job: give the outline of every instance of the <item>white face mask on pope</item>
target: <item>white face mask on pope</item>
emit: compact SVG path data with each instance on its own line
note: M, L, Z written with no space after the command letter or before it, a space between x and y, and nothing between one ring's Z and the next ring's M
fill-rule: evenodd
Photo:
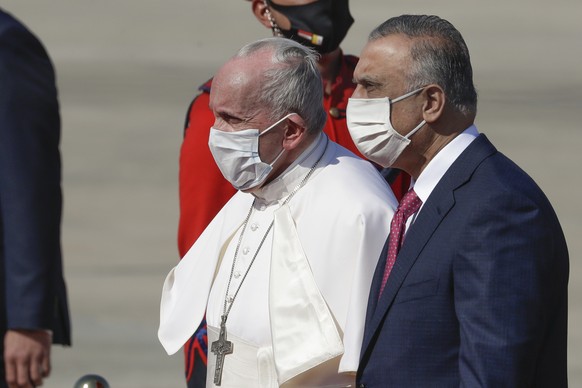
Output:
M380 98L349 98L346 115L348 130L358 150L368 159L384 167L391 167L396 160L410 142L410 137L420 129L426 122L424 120L404 137L393 128L391 121L391 104L392 104L419 93L424 88L419 88L396 98L391 101L388 97Z
M259 137L265 134L273 128L292 115L297 113L291 113L276 122L261 133L256 129L248 129L237 131L227 132L211 127L209 139L209 146L214 159L224 177L238 190L248 190L258 186L264 182L269 174L272 170L273 166L283 153L284 149L279 153L271 163L266 163L261 160L259 154Z

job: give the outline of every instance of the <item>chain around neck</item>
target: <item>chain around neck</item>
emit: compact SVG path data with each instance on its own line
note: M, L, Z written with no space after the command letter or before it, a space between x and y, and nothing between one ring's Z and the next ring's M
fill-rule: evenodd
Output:
M256 251L248 267L245 272L243 277L228 306L228 295L235 268L239 250L247 225L252 213L257 198L255 198L243 223L241 233L238 240L230 273L224 300L223 313L222 317L225 324L231 309L243 283L247 276L261 248L272 228L274 224L274 219L270 224L267 230L262 238ZM313 173L326 152L329 142L329 138L326 138L326 145L321 155L298 185L294 188L281 205L281 207L290 202L290 201L300 188L302 188Z

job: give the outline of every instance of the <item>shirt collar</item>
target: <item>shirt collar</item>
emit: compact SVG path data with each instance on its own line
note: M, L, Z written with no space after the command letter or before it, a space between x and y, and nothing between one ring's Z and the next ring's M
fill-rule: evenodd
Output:
M449 168L459 156L479 134L475 125L471 125L456 137L439 152L438 152L421 173L416 181L411 184L419 198L425 203L435 187Z
M297 159L277 178L252 193L256 197L258 201L266 205L270 205L276 202L281 202L290 194L306 175L323 153L327 142L326 135L321 133Z

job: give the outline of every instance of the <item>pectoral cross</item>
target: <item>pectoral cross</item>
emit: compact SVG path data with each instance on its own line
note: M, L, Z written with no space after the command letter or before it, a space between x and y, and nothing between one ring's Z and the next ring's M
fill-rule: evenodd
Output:
M231 341L227 341L226 330L226 320L227 316L223 315L221 320L219 338L211 344L211 352L216 355L216 361L214 379L214 383L216 386L220 386L221 382L224 360L224 356L233 352L233 345Z

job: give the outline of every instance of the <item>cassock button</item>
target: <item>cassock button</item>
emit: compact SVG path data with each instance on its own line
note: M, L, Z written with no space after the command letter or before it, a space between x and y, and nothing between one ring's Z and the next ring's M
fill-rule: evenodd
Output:
M329 111L329 114L334 118L339 118L340 114L339 109L336 107L331 107Z
M250 249L249 247L245 247L242 252L245 256L246 255L249 253Z
M233 275L237 280L241 275L241 272L239 271L235 271Z
M258 229L259 225L257 223L253 223L251 226L251 230L254 231L256 231Z

